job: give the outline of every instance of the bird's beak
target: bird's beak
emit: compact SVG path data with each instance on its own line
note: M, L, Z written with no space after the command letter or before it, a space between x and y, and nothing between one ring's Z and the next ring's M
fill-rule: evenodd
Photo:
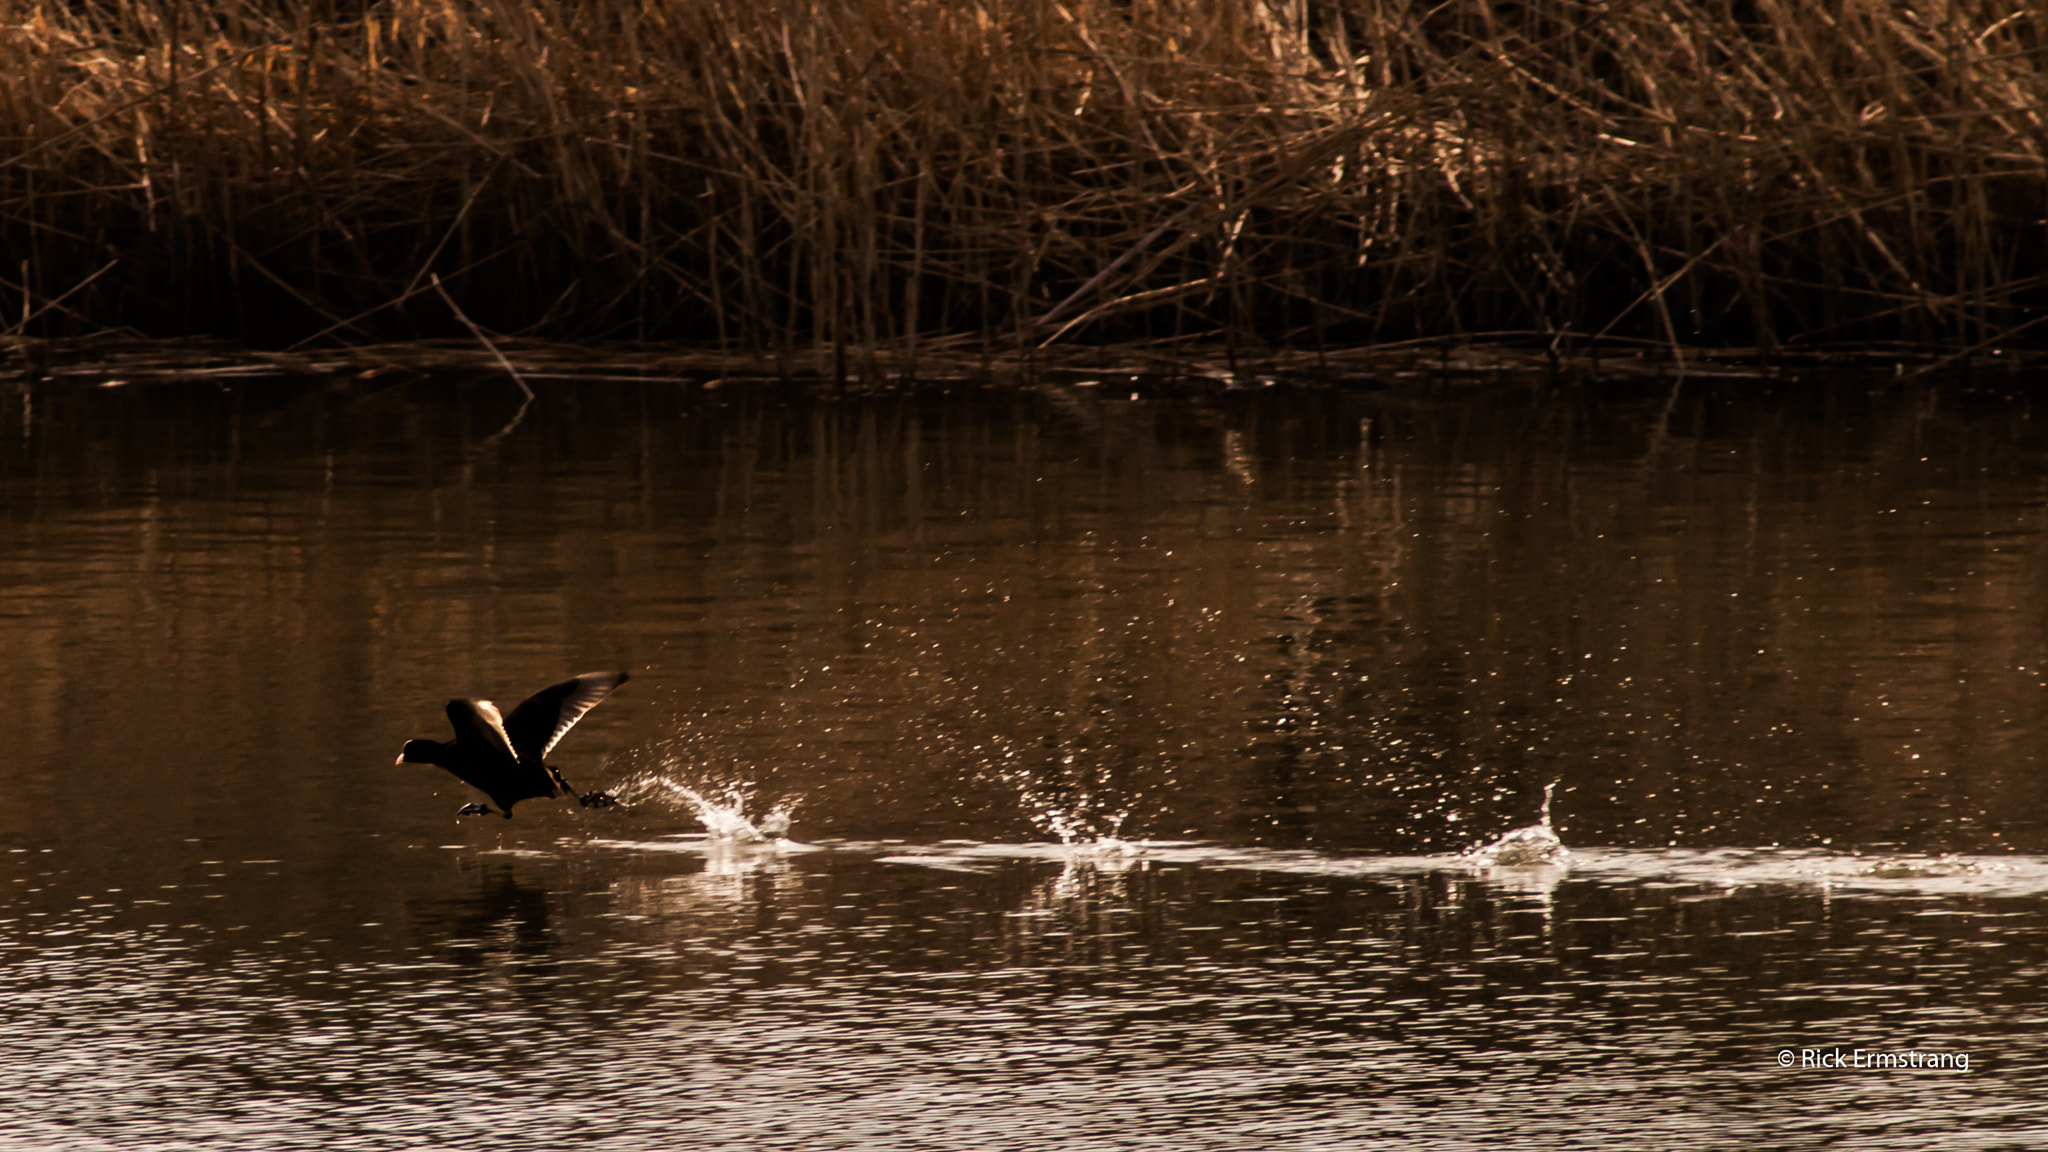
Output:
M394 765L402 765L407 763L404 753L402 751L399 756L394 761Z

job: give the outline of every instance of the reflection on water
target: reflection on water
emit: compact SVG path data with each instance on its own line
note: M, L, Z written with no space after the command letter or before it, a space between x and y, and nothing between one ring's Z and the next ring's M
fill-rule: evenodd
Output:
M2037 1092L2048 838L2041 758L2048 638L2039 574L2048 462L2024 397L1809 381L1691 381L1674 390L1466 389L1445 381L1106 394L1087 385L838 396L754 386L550 385L502 438L519 396L500 382L50 389L0 411L0 681L14 724L0 763L0 1053L15 1072L0 1139L27 1147L1356 1147L1376 1139L1447 1147L1741 1146L2034 1146L2048 1140ZM560 756L571 779L628 797L617 811L529 801L512 821L453 819L468 795L444 773L390 763L451 695L509 696L581 669L622 665L633 683L583 720ZM1530 827L1555 829L1570 854L1537 862L1461 855ZM1833 1049L1948 1055L1949 1065L1876 1071L1802 1065Z

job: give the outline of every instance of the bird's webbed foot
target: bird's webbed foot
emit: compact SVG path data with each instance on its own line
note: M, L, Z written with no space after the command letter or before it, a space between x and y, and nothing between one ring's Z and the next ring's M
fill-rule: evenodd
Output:
M579 803L586 808L605 808L617 806L619 802L616 797L606 793L598 792L589 792L578 796Z
M486 804L478 802L465 805L456 812L457 816L478 815L488 815L492 813L492 809Z

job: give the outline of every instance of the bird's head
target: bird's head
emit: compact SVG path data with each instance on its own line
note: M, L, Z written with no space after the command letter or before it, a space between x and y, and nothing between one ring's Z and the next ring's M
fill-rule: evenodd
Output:
M441 742L425 739L414 739L405 743L395 764L418 764L441 765L443 761L442 756L447 746Z

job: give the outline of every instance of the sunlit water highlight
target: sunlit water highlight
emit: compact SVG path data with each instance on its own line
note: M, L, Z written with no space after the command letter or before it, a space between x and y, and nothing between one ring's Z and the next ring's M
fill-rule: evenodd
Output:
M317 389L120 388L45 395L0 417L0 689L13 707L0 806L0 1145L35 1149L282 1148L2028 1148L2048 1145L2041 1002L2048 977L2048 698L2039 557L2048 546L2048 453L2019 396L1850 390L1467 393L1443 383L1106 395L1097 387L823 397L770 390L546 386L513 429L500 381L434 389L343 380ZM529 800L512 820L455 820L466 790L442 772L390 764L451 695L507 696L574 671L624 665L634 674L559 750L568 777L625 801L613 810ZM1969 1067L1835 1068L1809 1059L1838 1049L1968 1055Z

